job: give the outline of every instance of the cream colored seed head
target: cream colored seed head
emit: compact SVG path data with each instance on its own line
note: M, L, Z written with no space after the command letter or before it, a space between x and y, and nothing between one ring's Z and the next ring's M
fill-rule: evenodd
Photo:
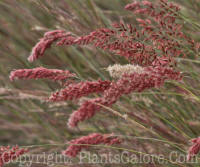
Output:
M136 72L134 73L138 73L140 74L144 72L144 70L141 66L137 65L127 64L128 65L124 65L114 64L116 65L109 66L107 69L107 70L109 73L111 77L115 78L119 78L124 74L130 74Z

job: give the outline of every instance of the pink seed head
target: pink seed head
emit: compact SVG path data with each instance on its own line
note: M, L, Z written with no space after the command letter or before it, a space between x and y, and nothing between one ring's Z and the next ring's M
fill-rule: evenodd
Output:
M63 152L64 155L71 157L76 157L78 153L82 151L84 149L89 149L87 148L91 145L96 145L100 144L109 145L120 144L121 142L121 140L117 137L112 134L104 134L104 135L97 133L92 133L91 135L85 136L72 140L69 142L70 146L64 151Z

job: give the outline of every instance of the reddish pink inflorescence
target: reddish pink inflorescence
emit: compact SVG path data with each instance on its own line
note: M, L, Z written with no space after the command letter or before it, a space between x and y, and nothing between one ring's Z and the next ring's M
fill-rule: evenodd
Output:
M42 57L43 56L46 49L50 48L52 44L56 41L60 39L60 40L64 38L65 36L65 38L71 34L72 33L67 33L63 30L52 30L54 31L50 31L45 33L43 38L40 39L40 40L35 46L32 50L32 51L29 57L28 58L29 61L32 62L40 57Z
M81 36L76 36L69 32L65 32L64 30L56 30L45 33L43 38L39 41L33 49L28 61L33 61L44 55L45 50L50 47L55 41L57 45L92 45L103 49L108 50L115 54L122 56L130 60L130 62L146 66L152 65L152 63L158 58L163 57L169 59L181 55L185 55L186 49L182 47L184 42L184 45L189 47L196 48L197 46L194 42L194 40L192 40L181 31L182 25L177 22L178 16L177 12L181 9L176 5L165 0L158 0L157 3L153 3L147 0L141 1L133 1L133 3L126 5L125 9L130 11L136 14L143 14L146 19L136 18L139 24L139 28L134 27L130 24L118 23L113 24L112 28L101 28L94 31L87 35Z
M30 69L23 69L15 70L10 73L10 80L13 81L15 79L49 79L55 81L59 80L60 81L65 80L70 77L74 77L76 76L75 74L70 72L67 70L49 69L41 67L36 67L38 68Z
M97 110L98 112L101 108L101 106L97 104L105 105L107 104L105 100L106 99L100 98L93 98L95 99L88 100L83 103L78 110L74 111L70 116L69 120L68 121L68 127L73 128L77 126L79 122L81 122L90 118L94 116Z
M0 167L3 167L4 164L11 163L11 162L19 157L24 154L28 152L28 150L26 149L20 148L17 146L10 148L8 145L7 147L1 146L0 149Z
M198 154L200 150L200 137L196 138L195 138L191 140L192 144L193 145L189 148L187 158L188 161L192 159L191 158Z
M170 3L165 0L158 0L158 3L153 3L146 0L140 2L135 0L133 3L126 5L125 9L130 11L136 14L142 14L149 18L145 19L137 18L139 24L139 28L134 27L130 24L118 23L113 24L113 28L101 28L94 31L89 34L80 37L73 35L69 32L66 32L62 30L56 30L45 33L43 38L37 43L33 50L28 60L33 61L44 55L45 50L50 47L53 42L56 42L56 45L64 45L68 46L73 45L92 45L103 49L108 50L113 53L127 58L130 62L138 64L144 66L149 66L154 62L161 57L164 57L165 59L169 59L173 62L173 58L181 55L185 55L186 49L180 44L184 43L185 46L196 48L197 45L195 45L194 40L192 40L181 31L182 25L177 22L177 13L180 9L176 4Z
M92 93L101 93L108 89L111 83L111 81L105 81L99 80L97 81L88 81L76 83L73 83L69 85L65 88L58 91L54 93L49 97L49 101L54 101L54 102L58 101L71 100L77 99L83 96L86 96Z
M104 135L97 133L92 133L94 134L89 134L91 135L80 137L82 138L75 139L69 142L69 146L70 145L64 152L63 150L63 154L69 157L76 157L78 153L82 151L82 149L88 149L90 145L97 145L101 144L108 145L120 144L121 142L121 140L117 137L112 134L102 134Z
M166 80L181 80L182 77L180 72L175 72L172 68L158 67L152 68L154 67L147 67L146 69L145 67L145 72L141 74L136 73L130 74L126 74L116 82L111 83L109 88L105 91L104 92L102 97L85 101L80 107L80 108L72 113L70 117L68 122L68 126L72 128L78 125L79 122L86 120L94 116L97 110L98 112L102 107L101 105L107 106L111 106L113 104L123 95L129 94L133 92L141 92L147 89L158 87L162 86Z
M94 31L89 34L80 37L73 35L69 32L66 32L62 30L56 30L45 33L43 38L39 41L33 49L31 55L28 59L29 61L33 61L44 55L45 50L51 46L53 42L56 42L56 45L64 45L68 46L73 45L92 45L103 49L108 50L113 53L127 58L130 62L138 64L143 66L147 66L152 65L153 62L163 56L165 59L169 59L173 62L173 57L184 55L186 51L183 45L188 46L194 48L197 46L194 42L194 40L192 40L181 31L182 25L176 22L178 17L177 13L181 9L176 5L165 0L158 0L158 3L153 3L146 0L142 1L134 1L133 3L126 5L125 9L130 11L136 14L141 14L149 18L146 19L136 18L139 24L139 28L134 27L130 24L118 23L113 24L112 28L101 28Z

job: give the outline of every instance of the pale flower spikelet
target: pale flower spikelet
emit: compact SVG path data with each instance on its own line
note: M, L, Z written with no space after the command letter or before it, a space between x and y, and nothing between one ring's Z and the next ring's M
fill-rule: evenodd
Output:
M106 69L109 73L112 78L119 78L124 74L138 73L139 74L144 73L144 71L143 67L142 67L138 65L129 64L125 65L115 64L111 66L107 66L109 67Z

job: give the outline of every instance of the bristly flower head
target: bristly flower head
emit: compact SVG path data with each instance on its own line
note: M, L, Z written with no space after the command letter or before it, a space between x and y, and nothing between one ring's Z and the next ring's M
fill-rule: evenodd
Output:
M38 68L28 69L23 69L15 70L10 73L10 77L9 77L12 82L15 79L49 79L55 81L59 80L60 81L65 80L70 77L74 77L77 76L73 73L72 73L67 70L49 69L42 67L36 67Z
M85 120L89 119L95 115L95 113L101 109L101 106L97 105L98 104L105 105L107 104L105 100L102 98L93 98L95 99L88 100L84 102L83 103L78 110L74 111L70 116L69 120L68 121L68 126L69 128L73 128L77 126L79 122L81 122Z
M76 83L73 83L69 85L65 88L58 91L54 93L49 97L49 101L57 101L72 100L77 99L83 96L86 96L92 93L102 93L107 89L108 89L111 83L111 81L105 81L100 80L96 81L88 81Z
M69 36L72 33L66 33L65 31L61 30L52 30L54 31L50 31L45 33L43 38L40 39L40 40L32 50L32 51L29 57L28 58L29 61L32 62L40 57L42 57L43 56L46 49L51 47L52 43L53 43L59 39L61 40L62 39L65 37Z
M16 146L12 148L11 149L8 145L7 147L1 146L0 149L0 167L4 167L2 166L6 163L8 163L16 159L22 155L28 152L28 150L26 149L20 148L17 146Z
M200 137L196 138L195 138L191 140L192 144L193 145L189 148L187 158L188 161L192 159L191 158L198 154L200 150Z
M96 145L100 144L109 145L120 144L121 142L121 140L117 137L112 134L102 134L104 135L97 133L92 133L94 134L89 134L91 135L80 137L82 138L75 139L69 142L70 146L64 151L63 150L63 154L69 157L76 157L78 153L82 151L82 149L86 149L91 145Z
M125 65L113 64L115 65L110 65L107 69L107 70L112 78L119 78L123 76L124 74L139 73L137 74L144 73L144 71L143 67L142 67L138 65L129 64Z
M129 94L133 92L141 92L147 89L156 88L162 86L166 80L181 80L182 78L181 73L175 71L171 68L159 67L145 67L143 73L138 73L134 72L130 74L124 74L120 79L115 82L113 81L110 85L108 89L104 91L103 95L101 98L97 98L85 101L80 107L80 108L72 113L69 119L68 124L69 127L72 128L78 125L78 123L88 119L94 116L96 112L100 110L102 107L102 105L106 106L110 106L113 104L123 95Z
M177 13L181 9L176 5L165 0L160 0L156 3L153 3L147 0L140 1L133 1L133 3L126 5L125 9L130 11L136 14L142 14L145 18L136 18L139 28L134 27L130 24L125 24L121 22L115 24L110 28L101 28L91 32L87 35L81 36L72 35L72 33L61 30L56 30L45 33L43 38L39 41L33 49L28 61L33 61L44 55L45 50L50 47L51 47L52 43L57 42L56 45L64 45L69 46L76 45L80 46L87 45L91 45L102 49L107 50L116 55L116 54L124 57L132 63L137 64L143 66L151 66L154 61L154 64L154 65L160 62L163 63L162 58L167 59L173 59L173 58L181 55L185 55L187 51L183 46L187 46L192 49L198 48L194 41L187 36L182 32L182 25L177 21L178 17ZM159 61L155 61L155 60L159 59Z

